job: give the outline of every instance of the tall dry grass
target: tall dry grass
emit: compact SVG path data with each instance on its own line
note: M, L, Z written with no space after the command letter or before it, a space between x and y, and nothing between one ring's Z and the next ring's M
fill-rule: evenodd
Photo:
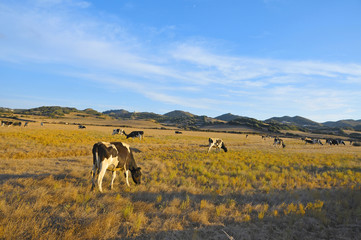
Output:
M83 131L71 126L48 125L44 127L0 128L0 144L5 147L0 149L0 239L125 239L129 238L150 239L227 239L225 232L236 239L354 239L361 235L361 148L349 146L309 146L296 139L285 139L287 147L283 149L273 147L271 139L263 140L258 135L251 135L247 138L243 135L219 133L191 132L184 131L182 135L176 135L170 130L145 130L145 140L130 139L120 136L111 136L111 127L89 127ZM142 167L143 184L126 187L123 174L118 174L113 190L105 189L105 193L90 192L90 172L92 163L91 150L92 144L98 141L114 141L121 140L142 151L135 154L136 162ZM222 137L230 151L226 153L207 152L208 137ZM109 172L103 182L103 186L111 184Z

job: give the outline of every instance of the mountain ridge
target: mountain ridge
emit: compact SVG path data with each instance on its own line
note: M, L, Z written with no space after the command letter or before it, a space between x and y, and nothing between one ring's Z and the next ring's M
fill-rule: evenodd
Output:
M264 120L264 121L249 117L245 117L228 113L213 118L205 115L200 116L181 110L176 110L163 114L159 114L151 112L132 112L122 109L110 110L99 112L91 108L80 110L71 107L49 106L43 106L41 107L26 109L15 109L0 107L0 113L15 113L27 115L28 114L46 116L56 118L62 117L72 112L93 115L97 117L106 115L116 119L132 119L137 120L141 119L157 121L161 123L174 124L186 128L197 128L201 126L219 124L241 125L268 131L279 131L283 129L291 129L304 131L308 129L343 129L361 131L361 120L356 120L350 119L334 121L328 121L323 123L319 123L300 116L289 117L291 116L274 117Z

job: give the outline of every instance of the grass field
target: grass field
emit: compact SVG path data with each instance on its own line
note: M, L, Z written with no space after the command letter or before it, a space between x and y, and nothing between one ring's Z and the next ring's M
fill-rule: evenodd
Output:
M74 125L47 124L43 127L32 125L28 127L0 127L0 235L1 239L228 239L227 234L235 239L359 239L361 235L361 147L347 146L310 146L296 139L284 139L287 148L275 148L272 139L263 140L259 135L250 135L219 133L184 131L178 136L171 130L144 129L145 135L144 141L111 135L112 128L91 126L81 130ZM97 141L123 141L140 150L134 157L142 169L143 179L141 186L131 183L131 188L127 187L122 173L116 178L113 190L109 190L110 173L106 174L103 184L104 193L90 192L91 183L90 172L92 165L91 147ZM230 152L207 152L208 137L222 137ZM126 128L127 133L137 129Z

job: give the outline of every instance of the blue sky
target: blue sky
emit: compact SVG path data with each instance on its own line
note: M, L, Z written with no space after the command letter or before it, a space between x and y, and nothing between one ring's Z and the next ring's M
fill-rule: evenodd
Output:
M1 0L0 5L0 106L12 108L32 108L42 106L58 106L75 107L79 109L92 108L99 111L118 109L153 112L163 114L173 110L183 110L199 115L215 117L225 113L231 113L263 120L275 116L302 116L318 122L345 119L361 119L361 0L202 0L114 0L100 1L50 0L14 1Z

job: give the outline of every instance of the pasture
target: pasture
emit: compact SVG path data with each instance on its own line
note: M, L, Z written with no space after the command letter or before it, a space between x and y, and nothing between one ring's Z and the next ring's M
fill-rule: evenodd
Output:
M232 239L357 239L361 234L361 147L350 146L306 145L302 140L283 138L287 148L275 148L272 139L263 140L260 135L249 135L205 132L185 131L181 134L175 134L173 130L139 129L124 128L129 132L133 130L145 130L144 140L128 139L119 135L112 136L112 127L89 126L85 129L79 129L74 125L47 124L43 127L32 125L28 127L0 127L0 239ZM113 190L109 189L111 174L107 173L103 181L104 193L90 191L92 160L91 150L94 143L100 141L122 141L142 151L134 154L136 162L142 169L142 184L136 186L131 180L131 188L127 187L122 173L117 175ZM229 152L208 152L208 137L223 138Z

